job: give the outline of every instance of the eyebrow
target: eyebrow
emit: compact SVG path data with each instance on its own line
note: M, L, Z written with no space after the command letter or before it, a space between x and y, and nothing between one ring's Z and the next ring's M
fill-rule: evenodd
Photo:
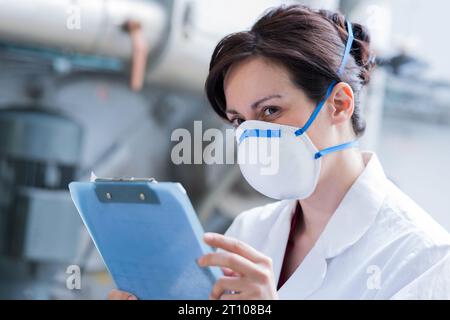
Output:
M255 109L262 103L275 98L279 98L283 97L279 94L273 94L275 95L270 95L260 99L251 104L251 108L254 109ZM240 114L236 111L234 110L226 110L226 113L235 114Z

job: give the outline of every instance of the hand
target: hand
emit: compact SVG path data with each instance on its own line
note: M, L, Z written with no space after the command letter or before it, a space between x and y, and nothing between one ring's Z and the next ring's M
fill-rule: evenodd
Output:
M235 300L254 300L278 299L272 268L272 260L268 257L246 244L238 240L218 234L210 233L206 233L204 236L205 243L213 247L219 248L224 250L224 252L216 252L207 254L201 257L198 261L199 266L203 267L210 266L216 266L221 267L224 272L224 277L220 278L214 286L210 295L210 299Z
M129 293L115 289L113 289L108 295L108 300L138 300L137 297Z

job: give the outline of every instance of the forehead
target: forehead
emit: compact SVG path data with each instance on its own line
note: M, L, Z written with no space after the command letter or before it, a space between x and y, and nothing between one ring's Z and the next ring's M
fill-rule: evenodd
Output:
M224 81L224 91L227 103L227 109L249 106L255 101L264 96L275 94L280 94L293 85L290 79L289 72L282 66L260 57L252 57L239 62L233 65L226 74Z

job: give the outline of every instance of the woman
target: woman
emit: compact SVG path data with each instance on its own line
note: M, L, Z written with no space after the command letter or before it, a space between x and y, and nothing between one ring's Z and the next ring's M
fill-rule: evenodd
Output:
M280 201L242 213L235 220L225 235L205 234L205 242L221 250L198 259L199 266L220 266L225 276L217 281L211 293L210 299L409 299L450 298L450 235L387 179L375 154L360 152L355 141L364 133L365 125L358 97L362 87L368 83L373 60L370 51L368 34L362 25L349 23L342 15L322 10L316 11L300 5L272 8L248 31L232 34L224 38L214 51L206 84L207 96L215 111L237 128L238 152L250 151L263 141L276 143L278 166L275 173L263 174L259 165L241 163L241 170L248 182L258 191ZM110 295L110 299L133 299L133 295L115 290Z

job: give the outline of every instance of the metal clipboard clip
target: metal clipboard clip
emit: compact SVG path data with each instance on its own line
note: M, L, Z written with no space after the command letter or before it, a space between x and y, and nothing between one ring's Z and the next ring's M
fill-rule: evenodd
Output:
M130 177L110 178L100 178L96 176L94 172L91 172L90 181L91 182L145 182L158 183L158 181L154 178L153 177L149 178L140 178Z
M90 181L96 183L95 189L98 199L102 202L107 202L111 203L115 202L120 203L138 203L159 204L159 199L155 192L142 184L150 183L155 184L159 183L153 178L98 178L92 171ZM130 182L134 183L125 188L122 186L115 184L114 182Z

